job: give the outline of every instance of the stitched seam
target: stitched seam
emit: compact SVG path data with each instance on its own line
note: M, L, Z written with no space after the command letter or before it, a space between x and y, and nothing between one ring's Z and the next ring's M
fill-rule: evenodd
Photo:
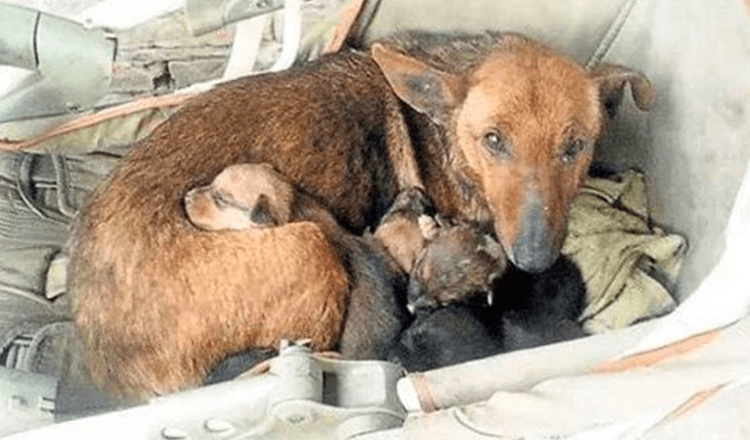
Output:
M64 215L72 219L75 215L76 211L70 204L70 199L69 194L70 192L68 174L64 156L57 154L52 154L51 158L55 172L56 184L56 192L58 207L59 211Z

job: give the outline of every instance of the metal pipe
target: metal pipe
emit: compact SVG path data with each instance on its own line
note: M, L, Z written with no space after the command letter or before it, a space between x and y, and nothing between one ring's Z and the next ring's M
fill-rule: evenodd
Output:
M37 11L16 6L0 3L0 15L2 23L0 27L0 64L29 69L36 69L38 62L35 48L36 44L35 36L41 13Z

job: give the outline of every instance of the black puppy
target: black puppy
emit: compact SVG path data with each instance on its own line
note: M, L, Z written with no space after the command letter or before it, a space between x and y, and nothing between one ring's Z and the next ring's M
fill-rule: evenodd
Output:
M465 302L454 302L438 307L420 307L415 310L415 318L411 325L403 332L400 339L393 349L389 360L399 364L409 371L424 371L493 355L504 351L503 342L491 326L486 325L481 316L486 302L473 299Z
M493 286L495 300L491 306L484 301L474 299L438 307L420 307L415 312L415 319L403 333L391 352L390 360L399 363L410 371L425 371L506 352L538 346L577 338L585 335L577 322L584 305L585 285L576 265L563 257L548 270L538 274L528 274L513 268Z

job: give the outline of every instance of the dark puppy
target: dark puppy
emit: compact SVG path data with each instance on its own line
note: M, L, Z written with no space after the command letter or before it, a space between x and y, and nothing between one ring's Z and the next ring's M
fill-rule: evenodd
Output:
M415 319L402 334L399 341L391 351L390 359L410 371L421 371L442 367L506 352L534 347L577 338L585 335L577 322L583 307L585 286L580 273L575 265L563 257L547 271L537 274L523 273L512 267L502 280L494 282L495 300L491 306L477 297L439 307L422 306L415 310Z
M496 303L488 310L486 322L501 323L503 329L498 329L503 335L505 349L509 351L524 349L577 338L585 335L578 321L584 307L586 287L579 269L575 264L565 257L561 257L549 270L539 274L528 274L515 269L511 270L497 287L504 293L496 292Z
M399 341L393 347L389 360L399 364L409 371L424 371L490 356L504 351L502 339L494 331L493 326L486 325L482 316L485 305L481 300L473 299L465 302L452 303L439 307L420 307L415 310L415 318L411 325L403 332Z

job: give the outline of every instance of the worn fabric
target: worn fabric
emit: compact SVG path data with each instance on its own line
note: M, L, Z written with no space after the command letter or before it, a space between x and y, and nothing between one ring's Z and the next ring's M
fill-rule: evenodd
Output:
M444 438L607 439L642 439L673 438L677 439L746 438L750 423L747 416L750 405L750 318L746 318L730 327L692 338L654 352L641 353L631 357L596 363L597 355L570 344L567 351L573 366L567 375L555 376L555 366L546 364L551 346L515 355L524 358L529 365L539 365L537 375L546 370L553 374L525 388L517 383L508 384L506 389L497 389L487 400L430 413L412 413L403 427L405 438ZM623 349L635 342L633 338L623 338L613 334L604 334L595 344L611 344L610 350ZM495 363L494 375L518 374L512 371L506 371L500 356ZM456 380L472 382L472 378L460 375L461 369L454 372ZM566 347L553 347L559 351Z
M93 384L86 364L84 352L71 319L68 295L64 294L67 271L66 243L71 223L88 196L116 165L136 140L144 136L174 111L174 105L141 110L91 124L50 137L43 137L21 152L0 151L0 365L13 369L12 382L7 375L0 375L0 401L19 401L28 403L14 407L12 423L5 423L0 431L5 434L50 422L53 413L58 419L73 414L79 415L109 407L110 403ZM45 387L45 400L30 398L40 377L57 384L51 392Z
M668 289L674 286L687 248L686 240L681 236L668 233L651 222L646 195L645 179L642 173L632 170L607 178L587 178L580 193L572 202L568 224L568 234L561 251L580 267L587 289L586 307L580 319L586 332L593 333L624 327L638 321L663 315L673 310L676 304Z

